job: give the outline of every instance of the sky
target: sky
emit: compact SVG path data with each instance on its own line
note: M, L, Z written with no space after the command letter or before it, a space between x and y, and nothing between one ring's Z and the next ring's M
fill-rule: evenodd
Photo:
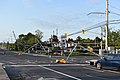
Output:
M39 30L43 32L43 41L48 40L53 34L53 30L55 35L56 33L56 29L58 29L58 37L65 34L67 31L69 35L70 34L81 30L89 28L93 25L94 25L100 22L105 21L105 14L92 14L88 15L89 13L94 12L100 12L105 13L106 7L106 0L0 0L0 42L5 42L7 41L12 42L15 40L12 32L14 31L16 35L17 39L19 34L26 34L30 32L34 34L35 34L35 30L39 29ZM120 14L120 0L109 0L109 12L110 12L109 16L109 20L119 19L120 17L119 12ZM96 28L98 29L91 30L91 32L86 32L86 34L82 34L80 33L69 37L75 39L76 39L77 36L81 36L83 38L94 38L97 36L101 36L92 32L95 32L100 33L100 28ZM117 25L110 25L109 27L115 30L119 29L119 24L115 24ZM113 14L112 13L112 12L117 13L117 15Z

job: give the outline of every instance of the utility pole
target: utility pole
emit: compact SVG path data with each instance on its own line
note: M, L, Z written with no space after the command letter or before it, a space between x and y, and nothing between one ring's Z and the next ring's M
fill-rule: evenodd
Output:
M55 35L55 31L53 29L53 35Z
M109 12L108 7L109 5L108 0L106 0L106 41L105 46L105 50L108 50L108 32L109 20Z
M13 35L15 39L16 40L17 40L16 36L14 31L13 30Z
M103 30L101 26L101 51L102 49L102 42L103 34Z
M101 56L103 56L102 51L103 53L102 47L103 43L102 45L103 40L102 42L103 33L103 30L101 26L101 40L100 44L101 48L99 54Z
M19 47L16 36L14 31L13 30L13 35L16 41L16 45L18 51L19 49Z
M58 36L58 29L56 29L56 36Z

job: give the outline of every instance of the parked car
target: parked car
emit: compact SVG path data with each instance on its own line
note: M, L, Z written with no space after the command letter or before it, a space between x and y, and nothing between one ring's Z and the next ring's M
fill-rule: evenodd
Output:
M90 64L88 65L95 65L96 61L98 60L96 59L92 59L92 60L85 61Z
M108 54L106 55L102 58L96 61L95 65L97 69L107 68L108 69L115 69L120 70L120 54Z

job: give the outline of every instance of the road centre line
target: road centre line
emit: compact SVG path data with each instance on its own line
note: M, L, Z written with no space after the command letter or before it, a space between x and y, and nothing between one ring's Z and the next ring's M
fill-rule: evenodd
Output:
M63 73L56 70L45 67L40 65L40 67L53 72L57 73L70 78L77 80L83 80L76 77Z

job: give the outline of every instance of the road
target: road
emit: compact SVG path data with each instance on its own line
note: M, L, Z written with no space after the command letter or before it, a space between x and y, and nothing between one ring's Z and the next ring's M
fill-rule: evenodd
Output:
M18 54L10 51L6 51L0 50L0 63L4 63L4 67L8 74L11 80L19 79L24 80L120 80L120 72L113 70L109 70L105 69L101 70L95 70L97 69L93 66L91 66L89 65L84 63L85 60L93 58L91 57L72 57L69 59L70 63L68 64L58 64L54 63L55 59L59 58L61 57L50 57L42 55L33 55L23 54L22 56L18 56ZM2 53L5 52L5 54Z

